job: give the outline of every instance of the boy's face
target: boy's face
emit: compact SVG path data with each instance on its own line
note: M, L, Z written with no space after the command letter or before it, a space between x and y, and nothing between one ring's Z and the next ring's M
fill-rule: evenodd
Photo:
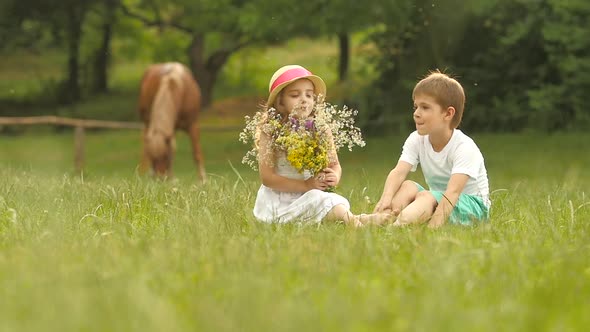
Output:
M414 104L414 110L413 117L416 125L416 129L419 135L429 135L442 133L451 129L450 124L453 114L449 109L444 109L433 97L423 94L415 95Z
M300 79L286 86L281 93L280 102L288 112L292 112L295 117L303 119L309 117L313 109L314 101L314 85L309 79Z

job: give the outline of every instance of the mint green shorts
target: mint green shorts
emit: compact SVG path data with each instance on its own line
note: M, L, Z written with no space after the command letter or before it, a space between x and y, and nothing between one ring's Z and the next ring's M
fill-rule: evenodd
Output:
M455 224L470 225L475 221L488 221L489 217L489 211L481 198L473 195L464 194L460 194L459 198L449 218L449 222ZM430 190L429 192L433 195L437 202L440 202L444 195L444 192L440 191L434 191ZM426 190L426 189L416 182L419 192Z

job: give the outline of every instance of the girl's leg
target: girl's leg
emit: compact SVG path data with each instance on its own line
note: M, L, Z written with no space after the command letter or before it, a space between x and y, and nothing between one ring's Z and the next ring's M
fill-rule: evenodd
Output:
M363 214L359 215L358 218L361 224L366 225L381 225L385 224L390 223L394 220L395 216L391 213L385 212L379 212L381 213Z
M344 221L345 224L357 227L361 226L357 216L356 216L342 204L338 204L332 208L324 218L323 221Z
M400 188L394 196L391 203L392 209L392 213L396 216L411 203L415 200L417 195L419 191L418 187L414 181L409 180L405 180L400 187Z
M420 191L416 196L415 200L404 208L399 215L394 225L399 226L415 223L421 223L426 221L430 219L438 203L432 194L428 191Z
M326 221L344 221L345 224L356 227L360 227L366 224L382 225L393 221L394 216L389 213L384 213L362 214L358 216L349 211L343 204L339 204L332 208L323 220Z

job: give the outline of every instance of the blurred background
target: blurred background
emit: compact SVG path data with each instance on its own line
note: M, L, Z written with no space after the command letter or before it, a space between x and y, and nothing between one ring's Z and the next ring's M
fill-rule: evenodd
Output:
M462 128L476 132L566 131L590 129L590 110L585 104L585 92L590 90L590 2L585 0L486 0L462 1L384 0L380 1L310 0L303 3L284 0L60 0L0 0L0 116L56 115L92 119L137 121L136 102L141 75L149 63L180 60L191 68L203 90L204 121L222 124L242 123L243 115L254 112L259 102L265 98L269 78L278 67L288 64L301 64L324 78L328 84L328 100L337 104L346 104L360 110L360 125L373 135L403 132L412 129L411 90L417 80L436 68L455 76L466 87L467 103ZM3 126L0 133L11 135L30 128Z

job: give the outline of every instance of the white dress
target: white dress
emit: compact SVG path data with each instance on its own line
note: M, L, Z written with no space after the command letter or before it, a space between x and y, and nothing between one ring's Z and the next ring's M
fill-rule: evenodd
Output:
M258 191L253 213L258 220L269 223L308 222L316 223L321 221L334 206L342 204L349 210L350 205L347 199L335 193L325 192L317 189L313 189L304 193L292 192L280 192L262 185ZM289 163L284 155L278 158L275 168L278 174L285 177L304 180L311 177L311 173L305 170L302 175Z

